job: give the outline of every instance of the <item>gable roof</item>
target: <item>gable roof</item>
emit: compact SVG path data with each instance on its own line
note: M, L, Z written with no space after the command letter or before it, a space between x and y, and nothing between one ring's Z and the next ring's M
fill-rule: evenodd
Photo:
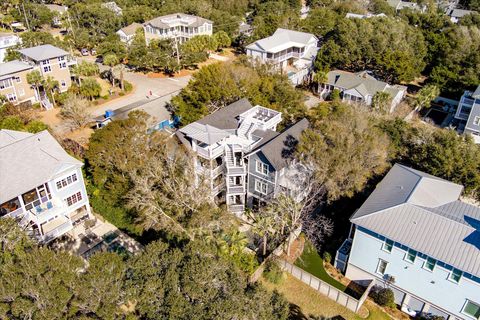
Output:
M199 120L197 122L201 124L214 126L219 129L228 130L233 130L238 128L238 121L237 117L241 114L250 109L253 108L252 104L245 97L216 111L214 113L210 114Z
M377 80L366 71L355 73L339 70L329 71L327 75L327 84L342 88L345 90L355 89L362 97L372 96L379 92L388 92L393 98L401 91L406 91L406 87L397 85L392 86L385 82Z
M213 23L212 21L204 18L192 15L181 13L176 13L158 17L145 22L144 25L150 24L154 27L163 29L168 28L172 26L178 25L182 25L190 27L197 27L201 26L206 23Z
M374 232L394 241L476 276L480 276L480 208L458 200L464 187L459 185L396 163L364 203L351 218L351 222Z
M276 170L280 170L288 165L288 163L292 158L293 154L300 139L302 132L308 128L309 124L308 120L304 118L288 128L281 133L257 147L252 153L260 152L267 158L271 165L273 165Z
M247 46L247 48L269 52L275 53L291 47L305 47L313 39L317 40L319 39L312 34L303 32L284 29L278 28L272 36L258 40L255 42Z
M141 28L143 27L142 24L137 23L133 23L129 25L120 29L119 31L122 31L125 35L129 36L131 35L135 35L136 31Z
M58 173L68 168L75 166L81 166L82 162L70 156L50 134L47 130L35 134L6 130L0 130L0 203L7 201L40 185L50 180Z
M11 75L21 71L28 70L33 68L33 66L25 62L17 60L13 60L13 61L6 62L4 63L0 63L0 80L3 76L10 75Z
M197 122L193 122L179 130L186 135L191 138L210 145L214 144L220 141L230 135L227 131L222 130L207 124L201 124Z
M44 44L46 45L42 45L28 48L19 50L20 53L36 61L40 61L68 55L68 52L64 51L64 50L49 44Z
M467 15L476 13L476 11L460 9L450 9L452 10L448 10L447 15L451 17L457 18L461 18Z

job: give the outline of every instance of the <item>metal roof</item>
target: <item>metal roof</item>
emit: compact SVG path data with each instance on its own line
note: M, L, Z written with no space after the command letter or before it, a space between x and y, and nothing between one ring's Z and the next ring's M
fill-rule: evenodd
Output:
M480 117L480 104L476 103L478 102L477 97L475 101L476 102L474 102L469 114L465 127L466 128L473 131L480 131L480 123L478 124L474 124L475 120L475 118Z
M308 128L309 124L308 120L304 118L288 128L281 133L257 147L252 153L261 152L275 168L277 171L287 166L289 161L293 159L295 151L300 139L302 132Z
M82 165L82 162L70 156L50 134L47 130L35 134L6 130L0 130L0 203L7 201L36 187L52 179L56 174L73 167Z
M130 35L134 35L138 29L143 28L142 24L137 23L133 23L129 25L120 29L119 31L122 31L125 35L130 36Z
M395 164L365 202L351 218L351 222L381 235L387 238L476 276L480 276L480 208L459 200L463 187L459 185L402 165Z
M180 129L181 132L185 134L189 137L196 140L208 144L206 145L211 145L216 143L222 140L231 134L226 131L222 130L207 124L208 125L201 124L197 122L194 122Z
M21 71L27 70L33 68L33 66L27 63L18 60L15 60L4 63L0 63L0 77L6 76L7 75L11 75Z
M447 14L448 16L457 18L461 18L467 15L476 13L476 11L460 9L451 9Z
M291 47L304 47L313 40L318 41L318 38L312 34L303 32L290 30L279 28L274 33L272 36L259 40L246 47L254 50L259 50L267 52L275 53Z
M19 50L20 53L36 61L40 61L68 55L69 53L59 48L49 44L33 47Z

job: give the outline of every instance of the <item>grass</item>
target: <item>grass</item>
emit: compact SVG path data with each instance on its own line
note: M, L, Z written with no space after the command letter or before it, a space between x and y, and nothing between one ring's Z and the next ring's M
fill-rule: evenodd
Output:
M389 316L378 307L369 301L365 303L361 310L361 316L338 304L292 276L288 273L286 279L282 282L278 284L269 283L265 278L261 278L261 283L270 291L276 290L282 294L290 303L291 316L290 319L305 319L310 316L329 318L342 318L348 320L360 320L364 319L373 320L392 320Z
M309 241L305 241L305 246L302 255L295 261L295 265L300 268L322 280L342 291L346 291L347 287L341 283L331 277L326 271L323 264L323 260L313 246Z

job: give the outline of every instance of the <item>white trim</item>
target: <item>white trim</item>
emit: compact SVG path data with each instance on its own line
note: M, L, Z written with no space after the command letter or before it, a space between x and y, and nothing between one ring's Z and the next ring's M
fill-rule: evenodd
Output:
M61 177L54 180L54 184L57 191L59 191L77 183L79 180L79 176L78 172L69 172L71 173L61 176ZM68 183L68 177L72 177L72 182L70 183ZM64 187L62 181L65 180L66 180L67 183ZM59 183L59 181L62 185L62 187L60 189L57 184L58 183ZM73 179L73 175L76 175L76 179L74 182Z
M254 182L254 189L255 191L260 193L264 195L267 195L268 193L268 184L264 182L259 179L255 179ZM263 189L264 186L265 188L265 192L261 189ZM258 189L257 188L258 185L260 188L260 190Z
M427 256L427 259L424 260L422 267L422 269L427 270L425 271L431 272L433 273L437 265L438 260ZM428 259L434 260L435 262L432 270L431 270L428 268L426 266L428 262Z
M383 259L379 258L378 261L377 266L375 272L376 273L383 276L384 274L385 276L388 266L389 262ZM383 273L380 272L380 265L383 263L385 263L385 267Z
M480 304L477 303L471 300L467 299L466 300L462 308L461 313L462 314L470 318L470 319L474 319L477 320L479 319L472 316L471 315L464 312L467 305L469 303L473 304L480 307Z
M383 241L382 247L382 251L389 253L391 253L393 250L394 245L394 241L387 239ZM387 241L391 241L391 246L390 250L387 250L386 247Z
M405 253L404 258L403 260L411 264L414 264L418 255L418 252L417 251L412 249L408 249ZM411 261L408 259L409 251L414 251L415 253L415 255L413 261Z
M449 274L447 278L447 280L453 283L457 284L461 283L460 282L463 278L463 271L459 270L460 269L453 268ZM459 281L457 281L452 278L454 271L456 271L456 270L460 272L460 276L458 280Z
M255 170L256 172L266 176L268 176L269 170L269 165L257 159L256 161L255 159ZM261 168L262 171L257 170L259 169L259 164L261 167ZM266 173L263 171L264 169L266 172Z

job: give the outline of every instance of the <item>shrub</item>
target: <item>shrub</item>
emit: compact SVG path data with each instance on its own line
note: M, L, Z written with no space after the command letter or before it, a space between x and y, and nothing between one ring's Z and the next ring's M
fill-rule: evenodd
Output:
M37 133L41 131L46 130L49 128L46 124L38 120L33 120L27 124L25 128L28 132L33 133Z
M340 100L340 91L338 89L334 89L330 94L329 98L331 101L335 101Z
M323 259L325 263L330 264L332 259L331 255L330 254L330 253L325 251L323 254Z
M271 260L269 260L266 264L264 273L264 277L270 282L274 284L278 284L282 283L285 278L285 274L275 262Z
M125 80L124 80L123 84L124 86L124 90L125 92L129 92L133 90L133 85L129 82Z
M372 290L371 296L375 302L381 306L390 307L395 307L395 300L393 291L389 288L381 288L377 290Z

